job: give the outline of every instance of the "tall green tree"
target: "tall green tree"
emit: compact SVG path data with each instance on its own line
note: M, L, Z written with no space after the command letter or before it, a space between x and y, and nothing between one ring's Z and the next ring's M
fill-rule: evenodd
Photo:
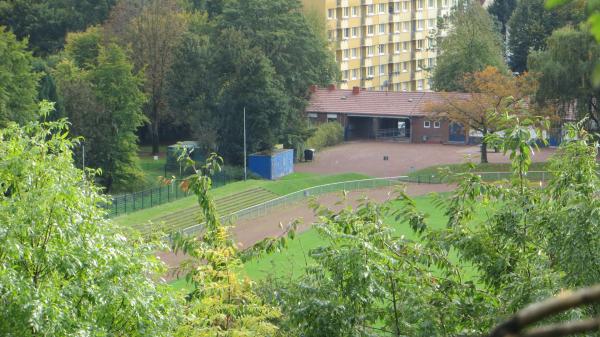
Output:
M501 40L490 16L477 1L468 1L455 9L449 20L445 24L449 34L440 40L438 61L433 73L433 86L436 91L464 91L463 78L465 74L481 71L490 66L497 68L502 72L506 71Z
M37 90L39 75L34 71L33 58L30 52L26 50L27 40L18 41L14 34L5 30L5 28L0 26L0 128L9 121L15 121L21 123L34 119L36 115L36 109L35 104L38 94Z
M508 23L509 41L508 39L509 62L512 70L516 72L523 72L527 70L527 61L530 51L534 50L543 50L546 45L546 40L552 33L556 29L564 26L568 24L576 24L584 19L584 2L579 0L563 7L551 10L547 10L544 6L544 0L521 0L518 3Z
M600 47L588 31L569 27L565 27L554 32L547 40L547 50L531 53L529 60L529 64L532 71L539 73L539 88L536 94L536 98L540 103L555 106L561 117L575 117L579 119L589 118L591 123L586 124L591 130L598 130L600 126L600 88L594 87L592 74L596 65L600 59ZM575 112L575 116L571 116L571 112Z
M152 153L157 154L159 150L161 125L170 111L167 104L166 93L167 80L174 60L174 52L186 27L186 16L176 0L154 0L148 1L138 0L134 1L124 0L117 5L110 21L108 33L115 36L121 44L131 48L131 58L134 62L137 71L143 71L145 76L144 90L148 97L144 110L148 119L148 132L152 146Z
M158 246L133 237L125 238L116 226L105 218L105 211L97 206L107 201L91 182L92 171L84 172L74 167L72 157L76 142L69 139L67 120L61 120L54 122L31 122L22 127L13 122L0 131L0 238L0 336L72 336L76 335L97 336L169 336L179 316L178 295L169 293L168 285L155 283L154 276L165 271L164 265L152 253ZM41 106L42 118L50 112L51 106L44 102Z
M517 0L494 0L488 8L488 12L494 17L496 18L501 25L501 35L506 36L508 22L517 4Z
M73 124L74 134L84 137L86 166L103 169L98 178L100 183L112 192L114 185L118 188L133 185L142 178L137 159L137 131L146 120L141 107L146 99L141 89L143 78L134 72L132 63L128 60L125 52L115 43L99 44L102 33L93 29L87 32L74 35L67 46L68 57L58 65L55 74L65 113ZM78 150L78 159L83 149ZM78 48L74 46L85 46L85 48ZM96 40L97 44L89 43Z
M62 48L67 32L85 30L86 27L103 22L108 16L109 12L117 0L11 0L0 2L0 25L6 25L21 39L28 38L29 45L36 55L48 55L56 52Z

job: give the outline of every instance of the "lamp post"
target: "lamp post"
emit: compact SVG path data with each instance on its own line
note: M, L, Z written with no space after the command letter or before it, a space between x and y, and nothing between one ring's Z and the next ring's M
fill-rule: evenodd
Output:
M244 181L248 180L247 179L247 157L246 132L246 107L244 107L243 112L243 125L244 149L244 155L243 153L244 159L243 157L244 165Z

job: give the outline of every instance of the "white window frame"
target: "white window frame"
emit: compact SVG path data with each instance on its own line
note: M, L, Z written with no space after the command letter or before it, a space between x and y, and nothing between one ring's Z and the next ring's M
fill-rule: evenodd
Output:
M352 37L355 38L359 37L360 31L360 27L352 27Z
M383 34L385 34L386 30L386 24L379 24L378 31L380 35Z
M342 54L343 60L349 60L350 56L350 50L348 49L343 49Z
M367 11L367 16L371 16L374 15L374 5L372 4L366 6L367 8L366 13Z
M374 25L368 25L367 28L367 36L373 36L374 34Z
M434 0L428 0L428 6L431 10L432 9L436 7L436 1Z
M386 65L379 65L379 73L380 77L382 75L386 75ZM383 73L382 71L383 69Z
M433 126L433 127L437 129L441 128L441 122L439 121L434 121Z
M383 44L379 44L378 47L378 51L379 55L385 55L385 48L386 50L385 46L387 45Z
M395 54L399 54L401 51L401 44L403 43L399 42L396 42L394 46L395 47L394 52Z
M416 8L417 6L416 10L418 11L422 11L423 9L423 1L425 0L416 0Z
M343 7L342 10L342 18L348 18L350 15L350 8L348 7Z
M410 48L410 43L408 41L404 41L403 43L402 41L402 51L405 52L409 52Z
M405 21L402 26L403 26L402 31L405 32L409 32L410 30L410 21Z
M367 57L372 57L374 53L374 46L368 46L366 47L367 51Z
M372 66L368 66L366 70L366 74L367 78L373 78L374 76L374 67Z
M403 12L408 12L410 9L410 1L404 1L403 4Z
M424 120L424 122L423 127L426 128L431 128L431 121L427 120Z
M358 6L353 6L352 9L352 17L358 17L360 12L360 7Z
M415 23L416 29L416 31L423 31L424 29L424 20L416 20L416 25Z
M335 19L335 9L328 9L328 19L333 20L331 19Z
M352 69L352 80L356 80L358 77L358 69Z
M327 120L328 122L337 121L338 117L338 115L336 114L327 114Z
M350 38L350 28L342 28L342 37L345 41L346 40Z

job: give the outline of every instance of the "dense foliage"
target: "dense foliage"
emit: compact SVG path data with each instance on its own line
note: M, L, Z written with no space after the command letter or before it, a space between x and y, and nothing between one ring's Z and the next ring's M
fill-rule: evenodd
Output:
M337 145L344 141L344 130L339 122L322 123L316 127L311 137L307 139L306 144L306 148L310 148L320 150L326 147Z
M36 117L36 112L35 101L37 97L37 82L39 77L34 71L33 58L30 53L26 49L26 41L18 41L13 33L6 31L5 28L0 26L0 127L11 121L22 123L32 120Z
M447 36L442 38L439 44L439 54L436 66L433 71L433 88L438 91L466 91L462 83L463 76L468 73L472 73L483 70L489 65L504 71L506 67L503 56L502 42L500 36L494 27L492 19L486 10L485 11L477 1L466 1L455 10L445 25L448 31Z
M20 39L28 38L31 49L38 55L47 55L57 52L62 48L67 32L71 32L83 30L90 25L98 24L105 20L117 0L2 0L0 4L0 25L8 26Z
M152 278L159 273L164 273L164 266L152 253L158 246L146 243L134 237L124 237L111 222L106 220L104 212L98 205L107 202L91 182L94 172L77 170L73 165L72 152L76 142L69 140L66 120L54 122L32 122L21 128L12 122L0 131L0 307L0 336L166 336L176 322L177 316L176 295L168 295L168 286L155 283ZM52 107L47 103L41 103L41 116L46 116Z
M508 42L509 60L510 65L513 71L518 72L523 72L527 70L527 61L529 53L536 50L544 50L546 43L546 39L551 35L554 30L569 24L576 24L583 20L583 1L578 0L566 7L552 10L547 10L544 6L544 0L525 0L519 1L508 23L509 38Z
M140 76L134 73L132 64L128 61L125 51L113 42L104 43L101 29L92 28L85 32L69 34L65 59L58 64L54 73L65 117L69 118L75 135L84 137L86 167L101 168L101 173L97 176L98 182L112 192L113 186L127 187L134 184L142 177L137 161L137 139L136 130L146 121L142 111L142 104L147 100L141 91L142 81ZM78 160L83 160L84 147L80 147L76 152Z

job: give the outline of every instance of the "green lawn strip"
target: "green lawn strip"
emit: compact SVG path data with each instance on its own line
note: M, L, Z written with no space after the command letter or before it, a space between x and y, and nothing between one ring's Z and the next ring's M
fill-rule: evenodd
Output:
M319 175L303 173L298 173L291 175L262 187L274 193L282 196L291 193L308 188L316 186L339 182L366 179L370 178L369 176L355 173L345 173L333 175Z
M445 165L438 165L432 166L409 173L408 176L411 178L435 176L439 176L440 170L442 168L449 168L454 173L463 173L469 170L467 164L447 164ZM511 163L488 163L486 164L477 164L473 171L476 172L511 172ZM547 162L535 162L530 165L529 171L547 171Z

